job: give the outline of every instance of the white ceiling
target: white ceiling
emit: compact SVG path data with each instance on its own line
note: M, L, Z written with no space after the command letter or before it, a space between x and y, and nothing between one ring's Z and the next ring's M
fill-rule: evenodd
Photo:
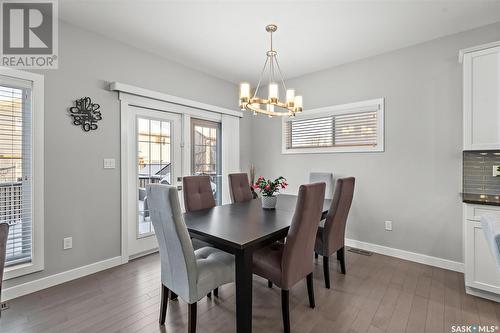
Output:
M281 67L287 79L386 52L458 32L500 21L500 1L329 1L303 1L299 2L281 1L173 1L117 0L86 1L82 0L61 0L59 9L61 18L73 24L159 55L232 82L249 81L255 82L263 64L269 41L264 28L267 23L276 23L280 27L275 35L275 46L278 52Z

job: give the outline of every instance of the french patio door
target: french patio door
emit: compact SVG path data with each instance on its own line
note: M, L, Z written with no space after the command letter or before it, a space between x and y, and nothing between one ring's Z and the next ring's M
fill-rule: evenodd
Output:
M179 186L179 194L181 194L182 169L181 164L181 115L177 114L137 107L130 107L129 133L129 140L133 139L133 142L129 142L128 195L129 210L128 233L128 257L135 257L151 252L158 247L150 217L146 192L146 186L152 183Z

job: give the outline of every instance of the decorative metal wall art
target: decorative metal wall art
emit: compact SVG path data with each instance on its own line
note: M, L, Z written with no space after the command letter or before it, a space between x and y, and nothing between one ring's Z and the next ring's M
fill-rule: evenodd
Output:
M75 101L75 106L70 108L70 114L73 119L73 124L77 126L81 126L84 131L87 132L91 130L96 130L98 127L97 122L103 119L100 110L100 105L92 102L90 97L85 97Z

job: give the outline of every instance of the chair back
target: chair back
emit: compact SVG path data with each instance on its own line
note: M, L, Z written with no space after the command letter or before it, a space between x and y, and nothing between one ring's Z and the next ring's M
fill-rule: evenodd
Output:
M164 285L185 300L189 300L196 297L197 289L197 269L194 251L190 237L182 215L178 194L176 187L159 184L149 184L146 188L149 205L149 211L159 245L159 249L161 260L161 278Z
M333 173L313 172L312 171L309 175L309 183L312 183L323 182L326 184L325 193L325 198L330 199L333 197L333 186L334 184Z
M339 178L336 182L334 196L325 222L323 235L324 253L330 255L344 246L346 224L353 197L355 185L355 177L348 177L346 178Z
M0 297L1 295L2 283L5 264L6 258L6 248L9 230L9 224L5 223L0 223Z
M211 185L210 176L187 176L183 178L183 185L184 205L187 212L195 211L215 207L216 204L214 196Z
M228 175L229 186L230 190L230 194L232 203L244 202L249 201L253 199L253 195L250 186L247 173L234 173Z
M290 289L295 283L304 278L313 271L313 255L316 235L322 213L325 190L325 183L315 183L300 186L296 207L290 228L287 236L282 258L282 289Z

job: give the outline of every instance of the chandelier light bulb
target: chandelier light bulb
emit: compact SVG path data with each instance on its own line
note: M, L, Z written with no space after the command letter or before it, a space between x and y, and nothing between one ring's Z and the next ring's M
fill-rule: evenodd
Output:
M278 101L279 95L279 91L278 84L274 82L273 82L269 84L269 99L270 103L275 103Z
M293 89L288 89L286 92L286 101L287 107L293 107L294 105L295 94L295 90Z
M240 95L239 93L240 100L244 99L248 101L248 100L250 97L250 84L245 82L244 82L240 84Z
M294 111L297 112L301 112L303 107L303 101L302 96L298 95L299 96L295 96L294 101Z

